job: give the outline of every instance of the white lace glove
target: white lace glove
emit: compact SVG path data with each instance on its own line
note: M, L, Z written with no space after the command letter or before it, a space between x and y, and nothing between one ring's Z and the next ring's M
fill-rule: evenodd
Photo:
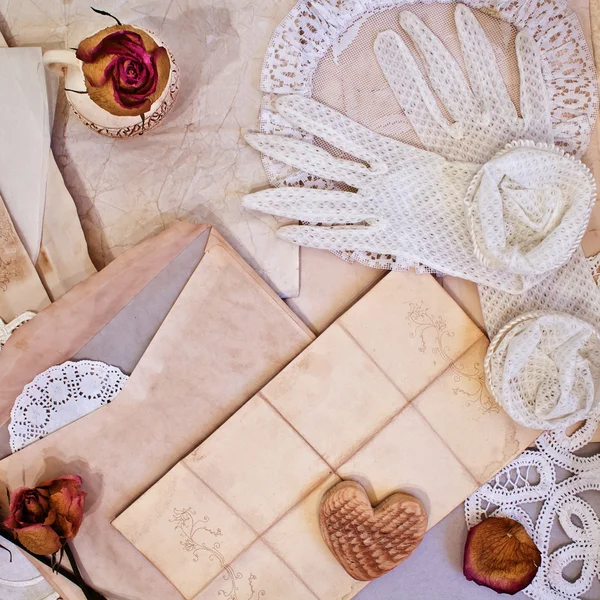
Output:
M458 4L455 11L455 20L464 61L470 82L469 86L460 67L439 39L410 10L400 13L400 24L414 43L428 76L428 84L410 51L400 36L391 30L380 33L375 44L375 53L385 76L399 103L423 144L428 149L450 159L483 163L511 141L521 139L553 144L553 137L550 107L542 71L540 49L528 30L519 31L515 40L520 76L520 105L522 117L519 117L500 72L493 49L485 33L472 13L465 5ZM438 98L453 121L448 120L439 106ZM436 92L438 99L433 95L431 88Z
M298 96L279 98L278 109L287 120L367 164L337 158L314 145L287 137L248 133L246 139L252 146L272 158L326 179L343 182L358 189L358 193L295 188L270 189L244 197L245 208L298 220L343 225L334 227L312 226L287 226L278 231L278 236L297 244L332 250L350 249L400 255L438 270L512 293L519 293L534 286L550 271L565 263L578 246L587 225L594 198L593 180L586 166L551 147L525 142L512 143L484 165L449 161L440 156L377 134L313 100Z
M450 124L444 117L418 66L401 38L393 32L384 32L378 37L375 47L379 62L401 106L425 147L453 160L485 161L509 140L522 137L552 144L553 136L547 89L542 73L539 49L529 33L524 29L515 37L520 74L520 99L522 118L518 117L500 73L490 43L475 18L465 6L457 5L455 19L465 64L471 86L467 85L461 70L440 41L410 12L403 12L399 21L414 43L425 67L430 82L449 114L457 122ZM497 402L521 425L543 429L561 429L597 411L597 374L591 375L595 364L585 350L580 356L576 342L566 334L564 324L576 322L583 328L591 328L590 344L598 346L596 331L600 331L600 294L582 252L579 248L571 260L537 285L517 296L481 284L479 289L486 328L493 340L488 355L488 385ZM488 209L482 204L481 218L489 218L500 209L523 210L521 223L504 228L498 218L493 231L510 233L524 226L541 233L547 227L552 228L552 202L539 206L533 193L527 200L523 195L515 204L498 202L494 188L487 198L490 202ZM548 336L554 336L554 343L564 334L564 345L547 353L535 344L521 356L521 364L515 358L533 329L544 332L539 344ZM524 333L519 317L531 311L549 311L553 318L541 316L539 321L529 322ZM508 261L511 245L496 237L495 246ZM569 357L564 354L566 348L573 354Z

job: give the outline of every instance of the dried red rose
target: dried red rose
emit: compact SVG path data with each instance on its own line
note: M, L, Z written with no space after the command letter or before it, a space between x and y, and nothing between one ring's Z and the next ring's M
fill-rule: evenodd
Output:
M524 589L533 581L541 563L540 552L521 524L509 518L491 517L472 528L469 532L465 548L464 565L464 574L467 579L490 588L499 593L515 594Z
M4 522L4 526L11 530L22 545L33 554L43 555L54 554L69 540L76 536L82 523L86 493L81 490L82 479L77 476L66 476L44 482L33 488L19 488L11 495L10 515Z
M128 25L117 25L105 29L84 40L79 44L76 55L83 63L83 71L89 97L98 105L112 114L119 116L138 116L150 110L152 103L158 99L164 90L170 76L170 60L166 48L159 46L150 35L144 31Z

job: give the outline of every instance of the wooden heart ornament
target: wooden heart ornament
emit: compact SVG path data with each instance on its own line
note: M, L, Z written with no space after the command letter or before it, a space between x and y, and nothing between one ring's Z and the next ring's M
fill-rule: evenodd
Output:
M427 523L427 515L421 502L413 496L403 493L393 493L377 506L373 508L364 487L354 481L343 481L327 491L321 502L320 515L320 527L322 535L329 548L345 570L354 578L361 581L369 581L379 577L396 567L408 557L420 543L426 531Z

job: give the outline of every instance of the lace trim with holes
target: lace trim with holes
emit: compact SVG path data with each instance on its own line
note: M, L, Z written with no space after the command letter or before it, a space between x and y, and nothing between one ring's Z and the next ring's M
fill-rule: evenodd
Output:
M600 518L592 507L580 494L591 491L600 491L600 454L587 457L574 454L592 440L600 421L589 420L570 437L563 432L546 432L538 440L534 449L527 450L469 498L465 503L466 522L469 529L490 516L505 516L518 521L523 525L538 547L542 557L542 564L532 584L523 591L533 600L564 600L581 598L600 576ZM564 578L564 568L579 561L582 565L580 576L572 580ZM557 544L553 538L553 527L557 519L562 533L568 537L568 542ZM541 504L535 518L531 516L532 510L526 511L524 505ZM563 478L560 469L567 471L567 476Z
M19 327L36 316L36 313L30 311L22 314L17 317L7 324L0 317L0 351L14 332Z
M117 368L98 361L83 360L77 362L69 361L57 366L51 367L36 377L31 383L26 386L15 402L11 412L11 421L9 426L11 451L15 452L112 401L123 388L129 377Z

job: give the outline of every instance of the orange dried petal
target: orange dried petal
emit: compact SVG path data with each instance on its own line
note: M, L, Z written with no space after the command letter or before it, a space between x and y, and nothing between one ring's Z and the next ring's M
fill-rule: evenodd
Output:
M119 31L131 31L141 36L146 51L152 53L159 47L152 37L142 30L128 25L115 25L104 29L89 37L81 41L78 47L77 52L78 58L82 59L91 54L94 49L98 46L106 36Z
M31 552L38 555L48 555L53 554L59 550L62 544L58 535L51 527L40 524L14 531L20 543Z
M521 524L511 519L500 517L491 517L472 528L469 532L465 548L464 565L464 574L467 579L500 593L515 594L524 589L533 581L541 563L541 556L537 547Z
M102 108L112 114L118 116L138 116L149 111L151 104L149 99L140 107L128 109L120 105L115 99L114 89L112 79L109 79L103 86L97 87L87 86L88 94L91 99Z

